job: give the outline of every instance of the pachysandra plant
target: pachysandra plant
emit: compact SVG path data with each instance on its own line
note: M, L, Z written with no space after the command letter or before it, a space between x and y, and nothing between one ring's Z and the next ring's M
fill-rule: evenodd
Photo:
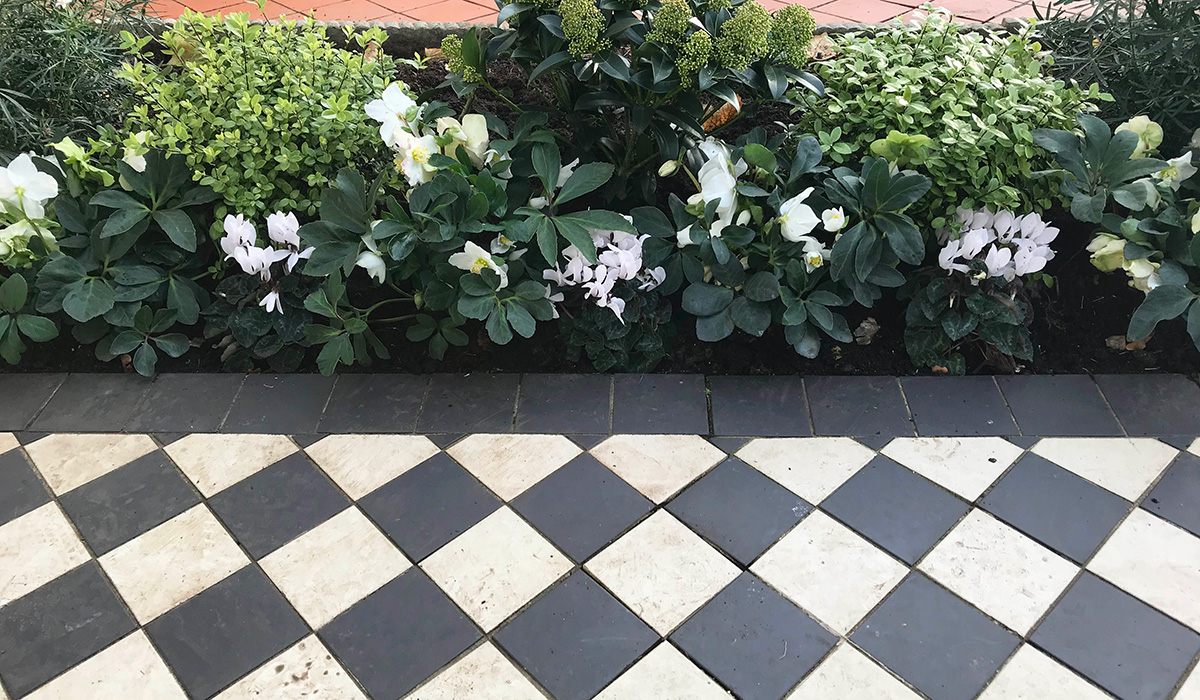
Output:
M604 159L616 166L612 194L652 200L656 184L653 169L662 162L677 159L686 146L706 136L705 124L725 105L743 114L765 100L781 100L790 87L797 85L820 94L821 82L803 70L815 24L808 10L797 4L771 14L755 0L650 0L563 0L500 3L499 25L483 43L475 33L449 37L443 44L454 87L462 94L481 87L510 100L487 81L487 65L496 59L510 57L524 69L531 82L540 80L551 85L555 106L568 121L584 159Z
M921 287L916 277L909 285L911 296L906 313L905 345L911 358L916 365L951 374L964 374L967 368L964 347L979 346L985 361L1008 371L1016 370L1018 360L1032 361L1034 345L1028 328L1032 320L1030 290L1037 283L1052 285L1053 281L1044 271L1047 263L1056 256L1052 246L1060 231L1034 212L1019 216L1009 211L960 209L956 216L957 229L941 231L942 248L938 255L938 269L927 270L921 275L930 279Z

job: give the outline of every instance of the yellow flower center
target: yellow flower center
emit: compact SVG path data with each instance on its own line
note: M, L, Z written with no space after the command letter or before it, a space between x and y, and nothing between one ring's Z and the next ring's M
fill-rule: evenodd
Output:
M816 267L820 267L823 263L823 257L818 253L810 253L807 257L808 262L811 266Z
M1166 180L1172 180L1178 177L1180 173L1178 167L1174 166L1170 166L1160 171L1160 178Z
M418 163L423 165L429 162L430 154L429 150L424 146L419 146L413 147L411 154L413 160Z
M481 272L484 269L491 267L491 264L489 260L483 258L479 258L473 263L471 268L471 272L477 274Z

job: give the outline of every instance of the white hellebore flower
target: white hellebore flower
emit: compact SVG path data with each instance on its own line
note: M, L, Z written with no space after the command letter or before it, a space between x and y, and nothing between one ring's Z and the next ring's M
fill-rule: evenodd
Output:
M658 171L658 175L661 177L669 177L675 174L679 167L679 161L675 160L663 162Z
M469 114L464 116L461 123L452 117L441 117L436 120L438 135L450 135L452 140L445 148L445 154L453 158L457 149L461 148L466 152L471 163L477 168L481 168L486 161L489 142L486 118L480 114Z
M500 278L500 288L505 288L508 282L507 275L507 266L498 264L490 253L472 241L467 241L462 252L450 255L448 262L458 268L478 275L485 269L492 269Z
M1161 285L1161 279L1158 272L1161 263L1155 263L1145 259L1127 260L1123 266L1130 278L1129 285L1147 294L1155 288Z
M1192 233L1200 233L1200 211L1198 211L1191 220L1191 229Z
M830 257L831 251L815 238L807 237L803 249L804 256L803 260L806 267L806 271L810 273L821 267Z
M558 176L556 187L560 187L572 176L575 169L579 164L580 160L578 157L571 161L571 162L561 166Z
M262 298L258 304L264 307L267 312L270 313L274 311L277 311L282 314L284 312L278 291L271 291Z
M45 216L43 203L58 195L58 182L50 175L39 171L28 154L22 153L12 160L6 168L0 168L0 200L14 204L30 219L39 219Z
M1133 159L1145 157L1147 152L1156 148L1163 142L1163 131L1160 125L1152 121L1146 115L1141 115L1124 122L1115 129L1116 132L1129 131L1138 136L1138 144L1129 158Z
M380 135L383 141L390 147L395 148L398 134L403 132L404 128L408 126L410 118L415 118L416 114L410 114L410 110L418 106L414 99L408 96L400 83L392 83L387 86L383 92L381 98L368 103L365 108L366 114L377 121L381 122Z
M791 242L799 242L811 232L822 221L817 216L812 208L803 202L813 191L813 188L809 187L797 195L784 202L780 205L778 218L781 228L781 232L784 239Z
M435 137L431 135L419 137L402 130L397 135L394 148L397 152L397 162L398 168L405 176L410 186L415 186L428 181L432 178L437 169L429 164L430 157L434 154L439 152Z
M822 220L824 229L828 232L836 232L844 228L847 222L844 211L842 207L825 210L822 214Z
M1181 182L1190 178L1197 172L1197 167L1191 164L1193 152L1189 151L1182 156L1168 160L1168 167L1152 175L1174 191L1178 191Z

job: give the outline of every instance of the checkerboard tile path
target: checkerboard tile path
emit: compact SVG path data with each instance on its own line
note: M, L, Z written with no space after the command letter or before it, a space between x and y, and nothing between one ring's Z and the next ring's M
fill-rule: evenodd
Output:
M1200 689L1200 440L1111 437L1040 438L964 437L706 439L698 435L615 435L588 439L558 434L372 435L0 433L0 700L224 700L326 698L353 700L1098 700L1198 700Z

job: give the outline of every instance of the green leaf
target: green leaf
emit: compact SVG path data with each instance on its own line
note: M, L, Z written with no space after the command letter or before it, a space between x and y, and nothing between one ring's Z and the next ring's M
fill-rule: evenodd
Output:
M496 301L494 296L464 296L459 299L456 307L459 313L468 318L479 320L483 320L487 318L496 306Z
M10 313L16 313L24 307L28 297L28 284L22 275L14 272L0 287L0 310Z
M339 363L352 364L354 359L354 355L351 337L343 332L327 340L317 358L317 363L319 371L326 376L332 375Z
M1188 317L1186 326L1187 330L1193 341L1194 346L1200 350L1200 303L1192 304Z
M558 246L555 227L548 217L538 214L528 220L533 221L536 240L539 250L546 261L557 264L558 252Z
M730 311L726 309L718 313L710 316L698 316L696 322L696 328L697 338L703 342L717 342L729 336L734 331L734 323Z
M487 318L485 325L489 338L494 342L500 345L504 345L512 340L513 334L508 322L505 307L501 305L494 306Z
M148 377L153 376L158 359L157 352L147 343L143 343L134 354L133 359L133 367L140 375Z
M577 167L565 183L561 183L561 188L554 200L555 205L560 205L595 190L609 180L614 170L614 165L607 163L587 163Z
M645 206L632 209L630 213L634 220L634 225L638 233L647 234L656 238L668 238L673 239L676 235L676 231L664 212L657 207Z
M750 300L758 302L769 302L779 297L780 291L779 283L774 274L767 271L761 271L749 277L744 284L743 292Z
M57 337L59 331L53 321L49 318L27 314L21 314L16 317L17 328L27 337L34 342L45 342Z
M1071 215L1078 220L1091 223L1100 223L1107 200L1107 191L1102 189L1098 194L1090 195L1083 193L1076 194L1072 199L1070 207Z
M123 264L112 267L109 271L112 280L118 284L126 286L137 286L162 281L165 275L164 271L156 266L141 264Z
M534 333L536 329L536 321L523 304L519 302L506 305L507 319L509 324L515 332L525 338L531 337Z
M492 297L495 290L478 274L466 273L459 278L459 285L463 292L470 296L481 296Z
M547 193L552 192L558 184L558 178L561 167L561 156L557 145L552 142L536 142L532 150L532 159L535 171L540 178Z
M324 289L317 289L306 297L304 301L304 308L314 314L327 318L335 318L337 314L336 308L330 302Z
M147 210L146 206L132 197L124 191L114 189L102 191L93 196L89 202L90 206L101 206L114 209L123 210Z
M821 343L821 339L815 328L810 324L806 322L796 325L791 325L785 328L785 338L798 354L809 359L815 359L819 354Z
M151 214L148 209L118 209L112 213L104 224L101 234L101 238L108 238L125 233L146 219Z
M190 347L190 342L185 335L178 333L171 333L155 337L154 342L157 347L171 357L181 357Z
M726 288L704 283L693 283L686 288L682 296L682 307L684 311L695 316L704 317L711 316L725 310L733 300L734 294L733 290Z
M943 329L951 341L957 341L963 338L976 328L978 321L977 317L972 314L954 311L950 311L941 316L941 324Z
M317 245L310 258L306 261L304 269L305 274L314 277L323 277L343 268L352 267L358 255L360 243L356 241L335 241Z
M104 314L115 305L115 293L108 283L102 280L91 278L76 281L69 285L62 303L63 308L74 320L84 322Z
M873 221L884 234L893 252L903 261L917 266L923 262L925 254L925 247L921 233L907 216L894 213L880 213L875 216Z
M174 244L189 252L195 252L197 244L195 227L189 216L181 210L177 209L155 211L153 217L155 221Z
M761 168L769 173L774 173L777 166L776 159L773 153L765 147L756 143L750 143L743 147L743 159L749 164Z
M760 338L769 326L771 321L771 313L768 307L764 304L752 301L743 296L739 296L729 305L729 313L736 327L749 334Z
M1182 285L1162 285L1150 291L1141 305L1136 309L1131 317L1126 335L1130 341L1144 340L1149 337L1160 321L1173 319L1185 313L1197 296Z
M544 73L571 61L573 57L566 51L559 51L548 56L537 65L530 74L528 79L531 83ZM513 8L513 5L508 5L505 9Z
M109 348L109 352L114 356L124 354L131 352L145 341L145 334L131 330L126 330L117 334L112 341Z
M922 175L907 175L893 178L883 200L879 205L879 211L899 211L916 202L930 190L932 184L930 179Z

